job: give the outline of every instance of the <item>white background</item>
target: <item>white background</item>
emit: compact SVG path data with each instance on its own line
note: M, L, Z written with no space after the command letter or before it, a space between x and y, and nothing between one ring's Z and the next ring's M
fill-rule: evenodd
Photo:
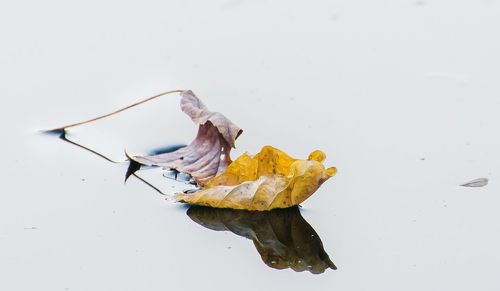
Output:
M500 81L500 2L484 0L348 1L4 1L0 2L0 82L3 166L0 171L3 187L0 197L0 290L438 290L498 290L500 175ZM264 265L250 241L232 234L209 231L189 220L182 206L168 202L135 179L123 186L124 166L110 164L59 140L39 135L36 131L96 116L167 89L193 89L210 108L224 113L245 130L234 155L244 151L255 152L268 143L300 158L317 148L324 150L339 172L304 204L302 215L314 227L339 270L319 275L273 270ZM174 101L172 106L148 106L114 124L122 127L109 137L96 130L94 135L103 147L111 145L120 153L126 148L173 142L189 142L196 130L188 120L173 118L178 110ZM491 179L485 188L465 188L457 186L480 176Z

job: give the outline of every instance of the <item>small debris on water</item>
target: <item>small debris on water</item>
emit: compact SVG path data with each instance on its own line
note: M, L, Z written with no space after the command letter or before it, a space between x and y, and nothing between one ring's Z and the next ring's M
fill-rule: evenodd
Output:
M487 178L477 178L479 179L475 179L468 182L460 185L460 186L467 187L483 187L487 185L489 181Z

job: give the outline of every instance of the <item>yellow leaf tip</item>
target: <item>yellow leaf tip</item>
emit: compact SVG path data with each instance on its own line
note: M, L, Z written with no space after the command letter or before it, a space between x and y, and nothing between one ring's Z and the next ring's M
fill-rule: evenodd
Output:
M337 168L335 167L331 167L327 169L326 170L326 174L330 177L334 176L337 172Z
M320 150L316 150L312 152L311 152L308 158L308 160L322 162L326 159L326 156L324 152Z

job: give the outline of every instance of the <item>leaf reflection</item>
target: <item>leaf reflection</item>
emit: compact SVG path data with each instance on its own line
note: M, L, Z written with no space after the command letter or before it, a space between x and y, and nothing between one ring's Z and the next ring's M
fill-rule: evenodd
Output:
M186 213L193 221L209 229L217 231L230 231L237 235L251 239L265 264L272 268L279 269L285 269L290 268L297 272L308 271L314 274L319 274L330 268L335 270L337 268L324 250L320 237L301 215L298 207L261 212L191 206Z

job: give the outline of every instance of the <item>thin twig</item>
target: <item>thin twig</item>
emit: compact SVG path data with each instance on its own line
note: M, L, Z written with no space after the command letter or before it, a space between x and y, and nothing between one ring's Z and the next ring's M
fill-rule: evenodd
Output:
M134 107L140 105L157 98L163 96L174 93L181 93L187 90L170 90L172 91L167 91L145 99L125 107L117 110L110 113L99 116L88 120L71 124L50 130L47 131L49 132L53 132L63 130L85 124L105 118L111 116L129 109Z

